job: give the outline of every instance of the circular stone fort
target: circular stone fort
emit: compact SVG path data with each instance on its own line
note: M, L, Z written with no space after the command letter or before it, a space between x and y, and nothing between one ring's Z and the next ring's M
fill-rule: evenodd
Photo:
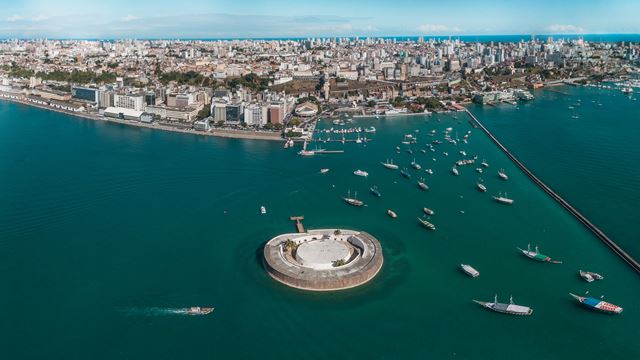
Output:
M383 263L382 249L378 240L368 233L339 229L323 229L321 230L310 230L304 233L284 234L276 237L267 242L264 248L264 261L266 270L272 278L286 285L300 289L316 291L331 291L352 288L363 284L375 277L381 268Z

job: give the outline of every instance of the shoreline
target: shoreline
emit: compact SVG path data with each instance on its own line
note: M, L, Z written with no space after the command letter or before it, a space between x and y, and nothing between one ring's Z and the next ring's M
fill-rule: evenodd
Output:
M59 113L87 120L98 121L129 126L139 128L144 128L177 133L225 138L252 140L283 141L283 139L280 132L276 133L264 132L253 132L240 130L224 129L213 129L208 132L191 129L184 129L163 125L156 123L149 124L106 117L89 113L79 113L58 109L43 105L31 103L26 101L0 97L0 100Z
M621 258L638 273L640 273L640 264L630 255L626 252L614 241L595 225L591 222L581 213L537 177L490 132L466 107L465 111L468 115L499 149L503 151L507 157L537 185L546 193L572 215L606 245L617 255Z

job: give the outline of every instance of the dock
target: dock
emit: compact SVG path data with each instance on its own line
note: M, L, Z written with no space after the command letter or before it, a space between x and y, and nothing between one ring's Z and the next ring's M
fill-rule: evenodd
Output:
M611 239L601 230L591 222L581 213L537 177L500 142L467 108L466 110L467 114L485 133L514 163L520 169L538 186L555 200L579 221L614 252L636 271L640 274L640 264L632 256L627 253L616 243Z
M304 221L304 216L291 216L290 219L291 220L296 222L296 228L298 233L304 233L306 232L302 223L303 219Z

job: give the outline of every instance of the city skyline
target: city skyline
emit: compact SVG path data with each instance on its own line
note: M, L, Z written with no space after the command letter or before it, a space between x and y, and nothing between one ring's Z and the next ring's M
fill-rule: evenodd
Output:
M344 3L333 0L322 2L299 2L294 5L285 1L262 2L253 0L244 2L187 0L178 4L162 0L151 2L126 2L118 0L103 4L87 4L69 0L53 3L40 0L12 2L1 1L0 38L243 38L385 36L439 36L529 34L640 34L640 24L633 15L640 12L640 3L625 0L616 2L616 7L607 1L561 2L543 0L525 9L520 5L498 0L475 3L467 1L436 2L430 1L417 4L410 1L400 0L393 3L378 1Z

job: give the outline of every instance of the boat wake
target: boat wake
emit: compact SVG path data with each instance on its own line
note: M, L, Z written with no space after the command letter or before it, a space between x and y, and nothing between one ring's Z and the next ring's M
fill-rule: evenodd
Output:
M125 309L124 311L127 315L134 316L145 316L149 317L158 316L186 316L190 315L189 308L172 308L150 307L143 308L133 308Z

